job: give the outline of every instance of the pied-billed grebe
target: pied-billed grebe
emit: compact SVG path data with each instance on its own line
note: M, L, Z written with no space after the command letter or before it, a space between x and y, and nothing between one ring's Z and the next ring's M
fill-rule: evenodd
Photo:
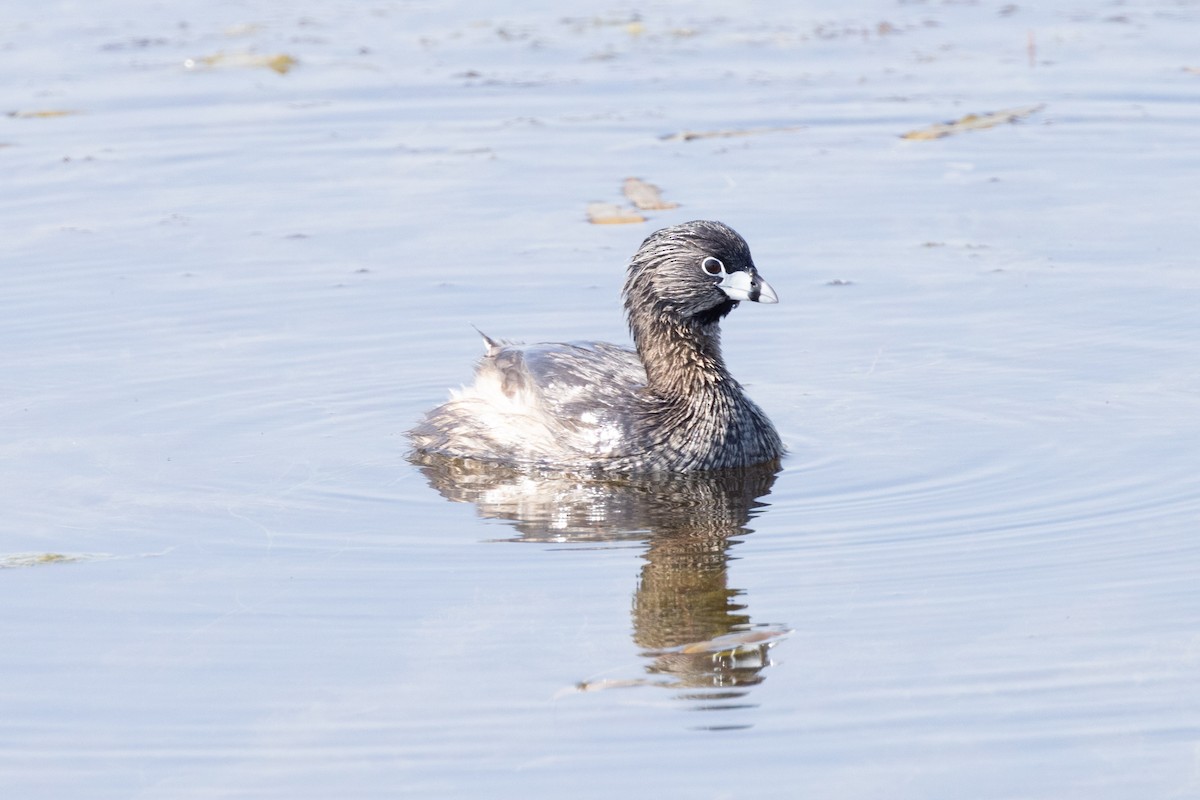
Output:
M410 434L417 452L483 460L517 466L608 472L689 471L738 467L775 460L783 454L781 440L769 420L726 369L719 347L719 321L743 300L775 304L777 295L758 273L745 240L728 226L716 221L694 221L659 230L645 240L629 264L623 297L636 350L601 342L548 343L528 345L501 343L484 336L486 354L477 367L476 381L430 412Z

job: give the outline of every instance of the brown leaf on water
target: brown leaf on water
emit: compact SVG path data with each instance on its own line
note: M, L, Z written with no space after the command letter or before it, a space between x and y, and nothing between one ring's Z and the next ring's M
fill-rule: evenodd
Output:
M11 111L6 115L13 118L23 119L46 118L50 118L66 116L78 114L79 112L74 110L58 109L49 109L45 110Z
M625 196L639 210L662 210L676 208L680 205L674 202L666 201L662 199L660 188L635 177L625 178L623 185L623 192Z
M0 553L0 569L38 567L38 566L100 561L106 561L123 558L140 557L155 557L164 555L170 550L159 553L144 553L131 556L119 556L103 553L26 552L22 553Z
M800 125L784 126L749 129L738 129L703 131L683 131L659 136L663 141L688 141L711 138L727 138L804 130L806 126Z
M1045 104L1029 106L980 114L969 114L955 121L937 124L907 132L901 138L920 141L931 140L965 132L985 129L1006 123L1012 123L1025 118L1043 109Z
M64 563L70 563L94 559L99 557L92 554L68 554L49 552L45 553L17 553L0 555L0 569L38 566L42 565Z
M645 218L632 209L610 203L594 202L588 204L587 211L589 223L598 224L629 224L645 222Z
M267 58L263 65L275 71L280 74L285 74L291 69L299 63L297 59L287 54L280 53L271 56Z
M268 68L282 75L288 72L300 62L294 57L285 53L268 54L236 53L219 52L214 54L196 59L187 59L184 63L185 68L189 69L212 68Z

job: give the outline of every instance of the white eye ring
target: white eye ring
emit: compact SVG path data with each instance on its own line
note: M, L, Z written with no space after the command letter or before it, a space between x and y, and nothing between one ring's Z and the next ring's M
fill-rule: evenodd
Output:
M700 263L701 269L709 275L716 276L725 272L725 267L722 261L712 256L707 256Z

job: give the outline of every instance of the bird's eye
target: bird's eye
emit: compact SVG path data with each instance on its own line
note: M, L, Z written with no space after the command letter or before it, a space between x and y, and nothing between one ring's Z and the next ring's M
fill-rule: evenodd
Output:
M721 260L711 256L703 258L700 266L707 274L715 276L721 274L724 270L724 265Z

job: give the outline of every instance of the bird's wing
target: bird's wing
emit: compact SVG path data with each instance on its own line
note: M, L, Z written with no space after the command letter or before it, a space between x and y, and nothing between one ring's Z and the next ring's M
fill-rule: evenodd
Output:
M479 366L479 379L499 388L513 404L541 417L571 439L571 445L593 452L610 450L627 439L632 410L641 402L646 379L644 368L634 350L602 342L578 342L569 344L493 345Z

